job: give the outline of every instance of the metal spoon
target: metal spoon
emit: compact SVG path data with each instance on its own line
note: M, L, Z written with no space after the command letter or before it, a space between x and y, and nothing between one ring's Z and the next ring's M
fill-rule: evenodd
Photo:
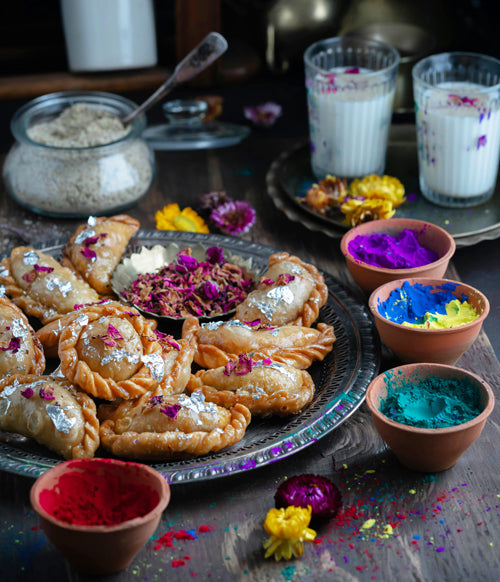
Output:
M194 77L209 66L220 56L226 51L228 44L225 38L220 34L216 32L211 32L177 65L172 75L144 102L136 109L126 116L122 118L122 122L126 125L130 124L135 118L145 112L178 85Z

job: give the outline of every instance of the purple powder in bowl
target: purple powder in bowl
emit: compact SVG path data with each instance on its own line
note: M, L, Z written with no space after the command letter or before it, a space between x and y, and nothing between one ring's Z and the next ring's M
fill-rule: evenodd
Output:
M358 235L349 242L348 250L354 259L379 268L395 269L414 268L430 264L439 259L437 253L420 245L415 232L409 229L404 229L399 235L394 236L383 233L376 233L368 235Z

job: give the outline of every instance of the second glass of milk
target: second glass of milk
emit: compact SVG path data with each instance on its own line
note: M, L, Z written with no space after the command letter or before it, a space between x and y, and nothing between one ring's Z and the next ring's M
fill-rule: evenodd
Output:
M313 43L304 54L309 121L312 170L318 180L323 180L328 173L350 180L372 174L384 174L389 130L392 118L393 104L400 56L395 48L385 43L362 38L336 37Z
M472 207L488 201L494 194L500 158L500 61L488 56L472 53L454 52L430 56L417 63L413 69L413 86L414 90L418 147L420 189L425 197L432 202L445 207Z

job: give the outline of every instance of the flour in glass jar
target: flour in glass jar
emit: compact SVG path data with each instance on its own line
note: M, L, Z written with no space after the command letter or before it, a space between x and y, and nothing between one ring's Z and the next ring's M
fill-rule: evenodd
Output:
M26 139L16 144L7 157L4 172L8 188L18 202L42 213L57 216L86 216L98 213L107 213L130 206L149 190L154 176L154 162L151 151L143 139L122 123L119 116L110 111L90 106L85 103L76 103L67 107L55 118L48 118L27 126Z

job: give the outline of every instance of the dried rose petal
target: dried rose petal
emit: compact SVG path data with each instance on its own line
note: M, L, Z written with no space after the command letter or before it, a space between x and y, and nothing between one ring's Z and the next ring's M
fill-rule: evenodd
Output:
M90 260L93 260L97 258L97 253L93 250L88 247L83 247L85 248L80 249L80 253L86 258Z
M44 387L40 388L39 392L40 398L41 398L47 401L50 400L54 400L55 398L53 394L54 390L55 389L51 386L47 386L49 387Z
M164 399L163 395L153 395L149 400L147 404L147 408L153 408L154 406L162 404Z
M32 397L34 393L32 388L29 387L24 390L20 390L22 391L20 392L22 396L28 399Z
M301 507L311 506L313 518L330 518L335 516L341 507L342 499L340 491L336 485L328 479L320 475L306 474L291 477L280 484L275 494L275 503L277 508L286 507L291 505Z
M6 341L1 343L3 344L0 344L0 351L11 351L15 354L20 349L21 343L21 338L17 337L11 337L7 346L5 346Z
M182 407L180 404L176 403L172 405L170 405L160 409L160 413L161 412L167 415L172 420L176 418L178 413Z
M223 249L219 247L213 246L214 247L209 247L206 252L207 258L210 263L215 264L223 264L225 261L223 254Z

